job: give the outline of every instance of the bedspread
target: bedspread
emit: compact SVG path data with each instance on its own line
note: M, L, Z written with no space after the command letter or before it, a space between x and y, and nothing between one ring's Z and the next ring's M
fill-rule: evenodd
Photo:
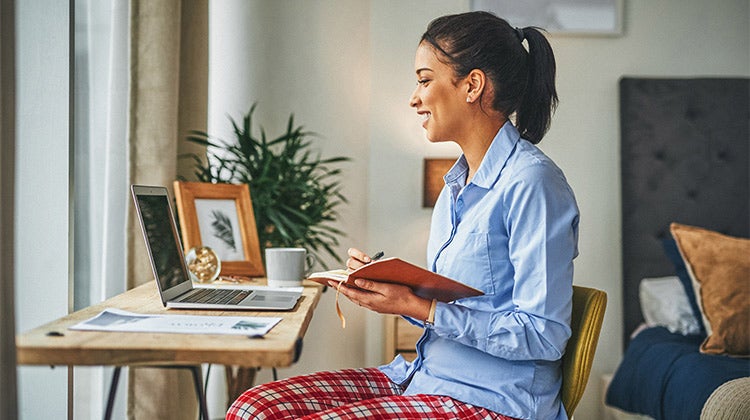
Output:
M698 349L704 337L699 335L685 336L673 333L662 327L644 329L631 341L607 391L606 400L607 404L629 412L648 415L657 420L666 419L699 419L702 407L712 392L722 384L733 379L750 376L750 360L723 356L701 354Z

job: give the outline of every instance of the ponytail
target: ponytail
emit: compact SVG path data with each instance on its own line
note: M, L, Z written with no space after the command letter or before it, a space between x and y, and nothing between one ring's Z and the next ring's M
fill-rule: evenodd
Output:
M550 44L537 27L514 28L506 21L489 12L476 11L461 14L444 16L433 20L420 40L429 44L451 64L457 77L465 77L473 69L482 69L493 84L495 92L491 107L508 118L515 114L515 123L522 137L535 144L540 142L550 126L552 115L558 102L555 86L555 60ZM528 44L528 51L522 46L525 39Z
M516 124L521 136L535 144L539 143L548 130L551 122L552 115L556 108L558 101L555 85L556 66L553 52L549 43L542 33L536 27L527 27L521 30L529 46L528 58L528 76L524 95L516 111Z

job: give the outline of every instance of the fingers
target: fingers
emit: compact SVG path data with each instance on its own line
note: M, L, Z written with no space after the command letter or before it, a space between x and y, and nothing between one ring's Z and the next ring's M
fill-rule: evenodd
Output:
M347 269L354 270L362 266L371 262L371 258L365 253L355 248L349 248L347 252L349 257L346 263Z
M410 303L415 297L408 286L380 282L361 278L357 278L353 285L342 282L328 281L329 286L337 288L337 293L343 295L353 303L364 308L380 313L389 314L411 314L413 305Z
M351 293L364 292L368 293L377 292L376 290L378 287L377 283L373 281L362 279L356 279L353 286L342 281L341 282L332 280L328 280L328 286L337 289L341 289L343 293L345 289L347 293ZM349 292L350 289L354 292Z
M362 263L367 263L371 262L371 260L369 256L364 252L358 249L354 248L349 248L347 252L350 258L358 261Z
M339 282L331 280L327 281L329 286L337 289L338 292L345 296L354 303L360 306L364 306L369 307L363 303L373 299L374 292L371 290L367 290L364 286L368 286L372 287L376 283L371 281L361 279L357 279L353 286L344 282Z
M362 289L375 292L379 292L377 283L373 281L360 278L356 278L354 283L358 287Z

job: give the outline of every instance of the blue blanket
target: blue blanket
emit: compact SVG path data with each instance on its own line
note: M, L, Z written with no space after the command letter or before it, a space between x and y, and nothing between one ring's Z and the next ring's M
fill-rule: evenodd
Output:
M664 327L654 327L642 331L631 341L607 391L606 400L607 404L629 412L648 415L657 420L686 419L699 419L702 407L713 391L722 384L730 380L750 375L750 360L726 356L708 355L699 353L699 347L705 336L687 336L671 333Z

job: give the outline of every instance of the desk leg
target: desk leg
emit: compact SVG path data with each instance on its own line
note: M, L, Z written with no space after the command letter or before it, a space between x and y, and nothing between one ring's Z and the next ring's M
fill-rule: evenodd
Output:
M253 368L232 366L225 366L225 372L228 396L228 407L245 391L253 386L257 370L257 368Z
M118 384L121 371L121 366L115 366L114 369L110 387L106 409L104 417L104 420L110 420L112 415L113 406Z
M199 419L209 420L207 404L202 382L202 374L201 365L195 366L161 366L158 368L184 369L188 369L192 372L196 394L198 400L200 412ZM109 394L104 416L104 420L111 420L112 412L122 366L115 366L110 387Z
M202 379L201 381L202 374L201 365L188 367L192 371L196 393L198 399L201 412L201 418L205 420L210 420L208 413L206 398L202 385Z

